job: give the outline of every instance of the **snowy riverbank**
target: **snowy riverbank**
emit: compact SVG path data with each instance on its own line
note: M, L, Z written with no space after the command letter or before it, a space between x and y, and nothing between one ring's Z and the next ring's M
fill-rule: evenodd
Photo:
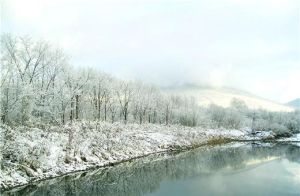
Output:
M68 173L101 166L109 165L154 153L166 151L190 148L202 145L223 142L230 140L240 140L263 139L270 138L270 134L264 134L253 136L246 130L221 130L204 129L197 127L193 128L174 125L168 126L149 124L140 125L136 124L130 124L126 125L118 123L112 124L108 123L84 122L79 122L72 125L66 125L62 127L51 127L45 130L35 128L21 127L13 129L2 125L0 131L1 137L1 158L2 166L0 175L1 189L27 184L33 181L59 176Z

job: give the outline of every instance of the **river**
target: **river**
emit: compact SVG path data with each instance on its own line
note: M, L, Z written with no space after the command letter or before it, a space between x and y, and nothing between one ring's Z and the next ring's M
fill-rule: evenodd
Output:
M164 196L169 195L176 196L223 195L270 195L274 196L279 195L300 195L300 149L299 145L288 143L255 143L232 143L215 146L208 146L182 152L158 154L138 159L111 167L97 169L85 172L75 173L71 175L44 181L20 188L13 189L2 194L5 195L30 195L43 196L41 195L54 196L62 195L69 196L73 195L130 196L139 196L143 195L154 196Z

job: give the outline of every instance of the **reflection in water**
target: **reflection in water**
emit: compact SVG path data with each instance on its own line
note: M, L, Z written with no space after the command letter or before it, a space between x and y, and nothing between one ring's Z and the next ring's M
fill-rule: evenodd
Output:
M238 143L209 148L201 148L185 152L170 154L155 155L145 158L125 163L112 167L85 172L41 182L21 189L17 189L4 193L4 195L47 195L51 196L64 195L99 195L103 196L126 195L134 196L139 195L230 195L297 195L300 193L300 152L300 148L294 145L282 144L274 144L266 146L251 144L236 145Z

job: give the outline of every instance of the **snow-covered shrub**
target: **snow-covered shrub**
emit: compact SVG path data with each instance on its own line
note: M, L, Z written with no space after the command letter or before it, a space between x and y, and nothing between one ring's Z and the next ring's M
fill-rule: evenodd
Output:
M293 119L287 119L285 123L284 124L287 128L289 130L293 133L296 134L296 133L300 133L300 118L299 120Z
M235 108L223 108L219 106L213 105L211 105L208 110L208 113L209 115L207 120L210 122L210 126L213 128L221 128L221 127L229 129L238 129L242 127L245 121L244 113L239 110Z
M269 131L269 122L266 120L262 119L258 119L254 121L252 127L253 130L256 131Z
M276 137L288 137L292 135L292 134L289 129L285 126L281 124L277 123L272 123L274 124L271 124L269 128L271 132L272 130L276 135Z
M210 120L212 124L212 127L220 128L220 127L224 126L225 119L226 115L226 113L225 109L219 106L213 105L211 105L208 111Z
M237 110L233 109L228 109L226 112L226 113L224 121L224 126L225 128L234 129L238 129L242 127L243 122L243 118L241 114Z

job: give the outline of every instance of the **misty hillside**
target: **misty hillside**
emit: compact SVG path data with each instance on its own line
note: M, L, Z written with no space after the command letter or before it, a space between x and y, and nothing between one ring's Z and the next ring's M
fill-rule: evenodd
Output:
M249 108L254 109L263 109L271 111L290 111L294 110L291 107L281 104L259 97L247 92L240 90L230 88L222 87L219 88L215 87L206 86L186 85L181 86L164 88L164 91L171 94L178 95L187 96L187 97L191 96L195 98L198 104L203 106L207 106L211 104L215 104L221 106L226 107L230 106L231 100L234 98L236 98L244 101Z
M286 105L292 107L296 109L300 109L300 98L296 98L298 99L295 99L287 103Z

